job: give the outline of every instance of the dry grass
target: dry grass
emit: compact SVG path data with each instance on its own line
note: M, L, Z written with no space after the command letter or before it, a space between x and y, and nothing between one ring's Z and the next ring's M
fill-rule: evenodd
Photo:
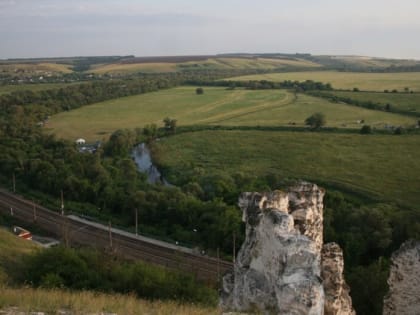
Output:
M92 72L97 74L112 73L116 74L121 73L146 72L152 73L165 72L173 72L180 69L191 69L195 70L212 69L274 69L288 66L301 67L320 67L320 65L313 62L302 59L286 59L254 58L226 58L210 58L205 60L176 63L171 62L165 63L143 63L123 64L119 63L111 64L107 64L94 66Z
M58 310L64 310L74 314L87 314L114 313L122 315L174 315L178 314L187 315L201 315L221 314L217 308L208 308L196 305L180 304L176 302L150 301L140 300L131 295L126 295L114 294L112 295L85 291L79 292L72 292L61 290L50 290L26 288L15 289L13 288L0 287L0 310L15 307L22 311L27 312L41 311L50 314L56 314Z
M133 64L111 64L101 65L94 67L92 71L90 69L89 71L97 74L114 73L112 74L125 73L144 72L151 73L168 72L172 72L176 71L176 65L173 63L137 63Z
M383 91L386 89L391 90L396 89L402 92L406 86L407 87L414 91L420 91L420 72L400 73L365 73L347 72L325 71L307 71L303 72L297 72L279 73L252 75L232 78L230 80L260 80L277 81L277 82L286 80L299 81L311 80L324 82L325 83L331 83L334 88L339 89L348 89L359 88L360 90L373 91Z

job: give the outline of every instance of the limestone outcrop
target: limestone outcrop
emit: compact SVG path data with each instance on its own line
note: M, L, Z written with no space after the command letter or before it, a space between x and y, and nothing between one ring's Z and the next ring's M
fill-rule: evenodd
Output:
M355 315L355 312L352 307L352 301L349 292L349 288L344 279L344 265L343 252L337 243L328 243L323 246L321 255L322 259L321 276L323 280L323 284L325 297L324 315Z
M342 274L343 268L342 253L337 245L328 245L323 251L323 201L324 191L313 184L302 182L290 188L287 192L277 191L266 193L242 193L239 199L239 205L243 213L243 220L246 224L246 238L237 256L234 271L223 278L223 286L221 294L221 307L226 311L236 311L243 312L258 311L267 314L322 315L325 307L335 315L354 314L351 308L351 302L346 304L348 293ZM328 288L324 288L321 273L327 278ZM324 257L324 263L321 263L321 250Z
M409 240L401 245L400 249L393 253L391 260L390 274L388 280L389 292L385 298L384 303L383 315L416 315L420 314L420 241Z

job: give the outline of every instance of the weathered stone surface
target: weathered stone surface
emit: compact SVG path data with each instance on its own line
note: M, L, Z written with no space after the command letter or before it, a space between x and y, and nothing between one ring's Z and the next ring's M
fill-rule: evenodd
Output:
M323 246L323 201L324 191L313 184L302 182L290 188L286 192L280 191L265 193L242 193L239 199L239 205L243 213L243 220L246 224L246 238L237 256L234 272L224 277L221 298L222 309L229 311L248 312L259 311L265 314L283 314L322 315L354 315L348 289L343 276L344 265L342 252L338 245L333 243Z
M321 251L323 244L323 199L325 192L324 190L317 187L316 185L305 182L301 182L301 183L288 189L288 199L289 213L293 216L295 225L302 235L306 235L310 239L314 241L318 251Z
M323 282L325 297L324 315L355 315L355 311L353 310L351 298L349 295L349 288L344 279L344 267L343 252L337 243L329 243L323 245L321 257L322 262L321 275Z
M239 204L243 212L243 219L246 223L246 238L238 254L233 274L227 275L223 280L223 290L221 298L221 305L224 310L247 311L258 310L268 314L296 314L319 315L323 314L324 302L324 293L320 276L320 250L322 246L322 198L325 193L315 185L307 183L301 183L285 192L277 191L269 193L245 193L240 196Z
M392 255L391 262L390 275L388 280L389 288L389 292L385 298L383 314L386 315L416 315L420 314L420 241L411 240L406 242Z

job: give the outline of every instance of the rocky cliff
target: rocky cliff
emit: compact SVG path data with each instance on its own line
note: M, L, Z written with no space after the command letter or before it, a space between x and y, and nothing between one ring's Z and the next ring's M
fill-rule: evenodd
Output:
M420 314L420 241L411 240L406 242L392 255L390 273L388 281L389 288L389 292L385 298L384 305L383 315L416 315Z
M355 315L355 312L352 307L352 301L349 292L349 288L344 279L343 273L344 271L344 265L343 252L337 243L328 243L323 246L321 254L322 259L321 276L323 283L325 298L324 315Z
M324 191L313 184L303 182L293 187L289 188L287 192L277 191L266 193L243 193L239 199L239 205L243 213L243 219L246 224L246 238L237 256L234 271L223 278L223 287L221 295L221 305L224 310L247 312L257 310L267 314L324 315L324 307L327 314L353 314L347 287L342 276L343 266L342 253L336 244L323 247L323 201ZM323 281L328 285L324 289Z

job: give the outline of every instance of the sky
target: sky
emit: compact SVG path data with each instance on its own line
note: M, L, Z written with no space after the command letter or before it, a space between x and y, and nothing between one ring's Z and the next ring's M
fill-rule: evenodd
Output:
M0 0L0 58L56 57L114 55L158 56L179 55L202 55L224 53L310 53L316 55L355 55L398 58L420 59L420 0L232 0L88 0Z

